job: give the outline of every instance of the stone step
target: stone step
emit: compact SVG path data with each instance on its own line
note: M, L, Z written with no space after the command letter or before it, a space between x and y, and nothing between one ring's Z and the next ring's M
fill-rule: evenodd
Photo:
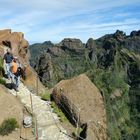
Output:
M66 132L63 128L62 130L62 126L61 128L59 124L58 127L55 125L51 125L51 126L45 128L44 127L42 131L42 128L38 128L40 133L41 133L45 134L43 135L48 137L46 137L47 139L45 140L66 140L70 140L68 136L64 134L59 130L61 130L66 133ZM52 135L53 135L53 139L52 139Z

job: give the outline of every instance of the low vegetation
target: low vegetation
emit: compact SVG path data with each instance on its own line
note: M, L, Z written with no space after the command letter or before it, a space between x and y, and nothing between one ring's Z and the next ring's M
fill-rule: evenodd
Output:
M3 60L1 56L0 58L0 78L2 76L3 70Z
M41 94L41 99L46 101L50 101L50 93L48 92L44 92L46 93Z
M3 65L3 60L1 56L0 59L0 84L5 85L6 83L6 82L3 78L3 68L4 70Z
M7 135L13 131L17 128L19 127L17 122L15 118L11 118L4 120L0 126L0 135L5 136L3 135Z
M53 107L53 112L57 114L60 119L61 122L65 122L68 121L68 120L65 115L61 110L62 109L59 109L57 105L56 106L55 102L52 102L51 105L52 109Z
M53 112L57 114L60 119L61 122L65 122L68 121L65 115L61 110L60 108L59 110L59 108L55 103L53 100L51 103L51 107L53 108ZM47 91L41 95L41 99L46 101L50 101L51 99L51 94Z
M4 80L1 76L0 79L0 84L5 85L6 83L5 78Z

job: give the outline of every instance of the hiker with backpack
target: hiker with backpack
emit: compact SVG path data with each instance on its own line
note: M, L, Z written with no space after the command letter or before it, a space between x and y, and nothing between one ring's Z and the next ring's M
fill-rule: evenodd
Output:
M7 50L7 53L5 53L3 59L4 59L4 63L5 73L6 78L10 79L11 74L10 69L13 58L13 55L12 55L9 47Z
M20 77L22 74L22 69L20 64L16 56L15 58L14 56L11 67L11 71L12 75L11 73L11 79L13 86L13 87L17 92L18 90L19 83L20 81Z

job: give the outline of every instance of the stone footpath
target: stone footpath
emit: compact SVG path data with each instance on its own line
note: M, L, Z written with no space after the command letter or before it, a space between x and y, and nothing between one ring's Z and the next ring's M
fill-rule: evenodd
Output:
M9 88L9 92L15 96L18 96L23 104L28 108L31 110L32 110L31 105L31 98L32 96L33 112L35 115L37 121L38 135L38 140L72 140L72 139L63 133L66 133L67 133L65 129L60 125L59 116L58 118L57 114L53 113L53 108L51 108L50 103L51 102L41 100L39 96L35 96L37 95L31 93L27 88L27 87L22 84L24 83L20 83L19 88L19 92L16 92L16 91L12 89L11 91ZM62 132L61 133L60 130L61 129ZM7 81L8 83L8 80Z

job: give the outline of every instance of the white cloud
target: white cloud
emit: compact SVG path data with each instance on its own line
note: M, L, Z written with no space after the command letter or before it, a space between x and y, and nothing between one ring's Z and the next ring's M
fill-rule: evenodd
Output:
M100 32L100 36L101 35L106 32L114 31L118 27L124 29L127 27L127 29L131 28L127 24L133 23L140 22L137 18L127 18L127 16L131 15L131 11L127 13L116 13L115 17L126 18L125 21L113 21L113 14L108 12L112 9L116 7L129 5L138 3L140 5L139 0L127 1L129 0L120 0L116 1L108 0L71 0L50 0L52 1L44 0L1 0L0 10L1 8L0 17L0 22L1 20L0 27L3 28L11 28L16 31L21 31L25 33L25 37L31 42L35 42L48 40L57 41L64 37L78 37L83 39L87 38L93 34L97 37ZM103 21L108 18L111 21ZM134 29L137 26L133 25ZM127 25L119 26L123 24ZM107 12L109 15L106 15ZM132 29L132 24L131 26Z

